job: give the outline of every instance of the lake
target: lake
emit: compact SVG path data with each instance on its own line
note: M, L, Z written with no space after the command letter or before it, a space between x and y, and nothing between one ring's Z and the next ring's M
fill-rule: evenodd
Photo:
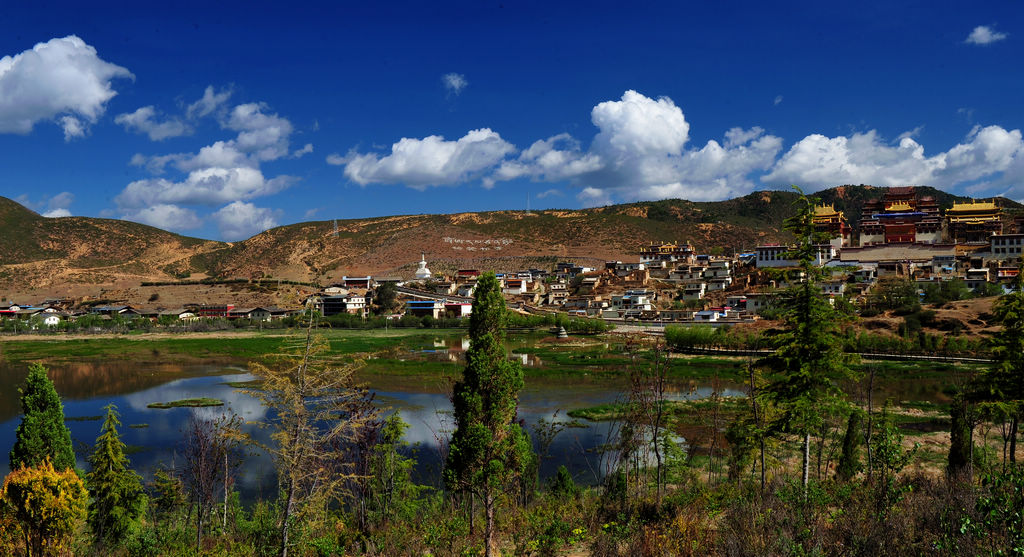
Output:
M85 459L100 432L104 405L114 403L121 414L121 439L129 446L131 465L147 479L159 468L178 465L182 431L190 416L216 417L231 411L246 420L246 432L264 442L270 433L257 425L267 414L259 401L226 383L252 380L243 362L175 364L145 363L88 359L74 363L54 362L47 367L61 397L81 469L87 469ZM551 477L559 465L567 465L580 483L595 483L607 472L608 464L599 449L614 438L614 423L570 420L566 411L620 401L629 385L621 373L601 373L603 368L627 365L607 358L617 347L597 344L585 349L571 346L536 348L532 339L512 338L512 356L537 373L528 373L519 403L519 416L536 442L534 430L540 420L574 423L555 438L542 462L541 478ZM447 437L452 427L449 394L453 378L442 373L396 374L381 373L392 362L427 369L458 370L468 342L460 332L412 345L398 344L367 364L367 371L358 377L374 393L379 406L398 411L409 425L405 439L418 446L416 476L421 483L440 484L440 440ZM4 452L0 461L0 475L8 472L7 452L12 446L21 411L18 390L26 375L27 364L0 363L0 446ZM276 479L270 458L260 450L249 448L236 485L245 501L276 496ZM884 399L944 401L942 379L895 375L876 381L877 403ZM674 399L700 399L713 393L707 368L684 360L672 362L675 369L668 396ZM737 363L717 363L726 379L717 383L724 396L745 396ZM147 404L206 396L224 401L224 407L152 409Z

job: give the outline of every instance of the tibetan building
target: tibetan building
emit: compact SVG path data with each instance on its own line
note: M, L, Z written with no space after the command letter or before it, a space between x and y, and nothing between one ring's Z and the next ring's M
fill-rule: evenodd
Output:
M814 209L813 223L817 232L829 234L830 243L838 248L846 247L850 245L850 238L851 232L848 224L842 211L835 210L834 205L817 205Z
M998 206L993 202L980 202L973 201L964 203L954 203L952 207L946 211L949 234L954 242L965 244L988 244L992 234L1002 234L1001 212Z
M695 252L692 245L685 243L681 244L663 243L653 243L640 249L640 259L642 263L649 264L660 262L693 265L695 261Z
M917 197L916 187L890 187L881 199L873 199L865 202L859 226L860 246L894 243L925 243L932 244L941 241L942 225L936 200L930 196Z

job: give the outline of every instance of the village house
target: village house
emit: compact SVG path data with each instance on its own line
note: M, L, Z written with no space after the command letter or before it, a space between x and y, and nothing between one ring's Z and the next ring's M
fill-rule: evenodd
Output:
M990 244L990 252L992 258L1002 260L1009 259L1020 258L1024 249L1024 234L1017 233L1015 234L994 234L989 238Z
M660 266L668 266L680 264L693 264L695 253L691 244L659 243L653 243L640 249L639 255L642 263L653 265L658 262Z
M445 306L440 300L410 300L406 302L406 314L418 317L430 316L436 319L445 311Z
M521 295L528 292L528 283L526 279L518 278L513 278L509 279L506 279L502 288L502 293L506 295Z
M314 300L315 307L324 317L341 314L349 314L365 316L368 310L367 305L367 300L365 296L350 292L344 295L319 297L319 302Z
M688 282L684 284L681 299L684 300L690 301L703 299L705 297L707 285L704 281L694 281L692 282Z
M443 295L447 295L454 294L457 290L455 282L438 282L434 287L434 293Z
M569 295L567 285L563 282L555 282L547 285L547 305L554 305L559 306L564 304Z
M965 272L965 283L967 287L972 290L975 290L983 286L985 283L989 282L990 272L988 268L977 268L973 269L967 269Z
M446 316L450 316L456 318L462 318L468 316L472 313L472 303L466 302L444 302L444 309Z

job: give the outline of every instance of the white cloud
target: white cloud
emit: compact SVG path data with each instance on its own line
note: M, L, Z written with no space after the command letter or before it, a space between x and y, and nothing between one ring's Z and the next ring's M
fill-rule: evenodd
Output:
M603 165L600 157L593 153L582 152L579 143L568 134L560 134L544 140L536 141L515 160L504 160L493 174L484 179L484 186L490 188L497 182L527 176L534 180L548 182L565 180L599 170Z
M253 204L240 201L235 201L223 207L212 215L224 239L230 241L245 239L278 225L275 212L269 209L257 207Z
M42 211L41 215L50 218L71 216L69 209L75 198L74 194L68 191L64 191L52 196L44 196L38 201L33 202L28 194L22 194L14 198L15 201L25 206L37 211Z
M620 101L601 102L592 110L592 121L599 129L589 152L599 157L603 165L601 169L579 177L574 181L590 189L585 199L595 199L594 190L603 190L603 200L632 200L678 197L694 200L710 200L745 194L757 187L749 175L770 168L782 146L782 140L757 127L749 129L734 128L726 132L723 144L712 139L699 149L685 149L689 136L689 126L680 108L666 97L655 100L634 91L626 91Z
M203 97L188 106L186 110L186 116L190 119L200 118L221 111L225 106L232 93L230 90L224 90L218 93L212 85L205 89Z
M904 133L894 146L886 143L873 131L829 138L819 134L813 134L799 141L780 159L771 172L761 179L772 184L792 183L814 190L836 185L863 183L884 186L908 184L925 184L949 190L984 178L992 184L1005 184L1021 178L1022 174L1008 171L1021 164L1024 148L1020 130L1007 131L997 125L983 128L975 127L963 142L946 151L925 157L923 146Z
M149 225L166 230L180 231L194 229L202 225L202 221L197 216L194 211L171 204L158 204L122 214L122 219Z
M288 176L280 176L267 180L259 169L242 166L234 167L206 167L191 171L184 180L177 182L161 178L137 180L129 184L114 200L120 208L139 208L154 204L215 205L235 200L244 200L274 194L290 186L295 179Z
M85 135L88 125L96 122L104 112L106 103L117 94L110 83L116 78L135 78L128 70L100 59L95 49L75 35L37 44L31 49L12 56L0 57L0 133L28 134L39 121L55 121L60 125L67 140Z
M469 84L464 75L457 73L448 73L442 76L442 81L446 89L452 94L458 95Z
M577 195L577 199L586 207L593 207L604 206L612 203L612 200L609 196L607 191L598 188L586 187Z
M623 164L650 155L658 156L679 154L688 139L689 126L681 110L667 96L654 100L630 89L624 93L620 101L605 101L594 107L591 115L592 121L600 130L594 140L596 150L612 158L614 164Z
M401 183L418 188L435 185L450 185L470 180L496 165L515 150L514 146L502 139L500 135L487 128L469 131L465 136L455 141L447 141L443 137L434 135L422 139L404 138L392 145L390 154L382 157L372 153L365 154L351 153L343 171L346 177L361 185L373 183Z
M552 196L562 197L564 194L560 190L556 189L549 189L536 195L536 199L543 199Z
M84 137L86 133L86 125L78 118L70 115L66 115L59 118L59 124L61 127L64 134L65 142L75 138Z
M158 121L156 109L152 106L144 106L131 113L120 114L115 119L115 123L124 126L126 129L145 134L153 141L159 141L170 138L191 134L192 128L177 118L166 118L162 121Z
M719 140L709 140L702 146L690 146L690 127L681 109L668 97L655 99L627 90L620 100L601 102L592 109L592 120L598 131L588 149L567 133L536 141L520 152L489 129L476 130L455 142L436 136L398 141L387 155L350 153L328 155L328 164L345 165L345 176L358 183L403 183L413 187L460 183L479 178L486 189L508 180L527 179L539 182L566 182L578 188L578 199L589 206L617 202L678 197L696 201L715 200L744 195L766 184L776 186L796 183L811 191L834 185L864 183L878 185L927 184L950 190L1024 196L1024 156L1021 132L996 126L976 127L955 147L926 157L924 147L916 139L923 129L919 127L904 132L891 142L882 139L875 130L835 138L813 133L794 143L783 155L783 140L758 127L728 129Z
M313 151L313 144L308 144L292 152L289 141L294 129L290 120L269 112L263 103L248 103L229 107L225 104L231 92L218 93L208 86L203 98L186 108L186 116L193 119L214 114L222 129L235 133L234 137L213 142L192 153L174 153L149 156L137 154L129 161L132 165L146 168L154 177L139 179L128 184L114 199L124 218L177 230L200 227L205 219L212 219L226 238L235 239L276 225L276 212L259 208L245 201L281 192L297 180L285 174L267 178L261 168L265 163L286 158L297 158ZM125 123L151 122L154 112L144 110L125 117ZM194 207L212 207L226 204L223 208L211 213L197 214ZM179 175L168 177L159 176L168 172Z
M976 26L965 40L965 44L986 45L1003 40L1007 39L1009 34L996 31L991 27L987 26Z
M773 103L774 105L778 105L783 102L783 97L782 95L778 95L774 98Z
M336 153L332 153L327 156L326 159L327 164L337 166L342 166L348 163L351 157L347 156L343 156Z

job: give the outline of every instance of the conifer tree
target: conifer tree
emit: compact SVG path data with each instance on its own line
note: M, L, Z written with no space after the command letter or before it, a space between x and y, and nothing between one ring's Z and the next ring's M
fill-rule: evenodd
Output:
M759 361L760 365L769 368L776 378L765 392L766 397L782 412L774 424L775 430L798 435L802 442L802 484L806 494L809 476L811 433L820 431L825 416L845 405L836 380L851 375L849 358L843 353L838 329L846 316L826 300L820 285L825 272L815 263L821 244L828 242L828 237L816 231L813 220L815 200L800 193L796 214L785 221L785 228L797 238L796 248L787 253L786 258L799 261L798 266L785 277L795 284L782 294L780 302L785 327L773 339L775 352Z
M999 298L993 306L993 314L1002 327L993 337L991 341L993 358L997 361L994 366L982 374L980 381L984 391L982 397L1001 404L1008 410L1009 426L1009 454L1011 463L1016 461L1016 447L1020 420L1024 410L1024 263L1022 263L1015 278L1011 284L1011 291Z
M52 382L47 376L47 369L39 363L31 364L25 384L20 390L23 415L22 420L16 431L16 441L9 454L11 471L26 466L37 466L49 459L54 469L61 471L74 468L76 463L71 441L70 432L64 422L63 406Z
M128 459L124 453L125 446L117 429L121 424L115 405L111 404L105 407L107 413L93 453L89 458L91 469L86 478L86 485L91 496L88 521L97 540L114 544L121 542L144 510L146 502L140 476L130 469Z
M519 391L523 388L523 374L521 366L507 357L504 344L504 327L507 317L507 308L494 273L486 273L478 280L469 326L470 346L466 353L466 365L462 379L454 387L453 400L455 427L443 476L450 490L470 493L481 498L485 514L485 554L489 557L496 547L495 512L499 496L514 489L532 459L532 444L516 420Z

